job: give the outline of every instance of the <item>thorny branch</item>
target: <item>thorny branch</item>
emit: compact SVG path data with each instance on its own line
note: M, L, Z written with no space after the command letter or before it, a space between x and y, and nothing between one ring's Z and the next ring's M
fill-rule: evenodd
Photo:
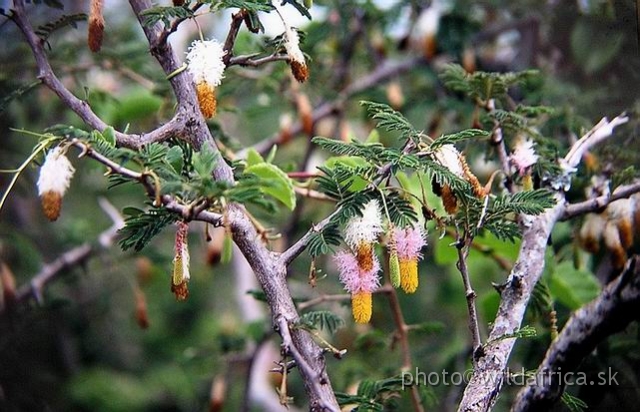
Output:
M631 322L637 319L637 314L640 309L640 263L637 255L628 260L625 270L618 278L608 284L596 299L581 308L572 315L561 332L548 349L544 359L538 369L536 379L532 380L533 384L521 389L511 411L549 410L564 392L563 375L574 370L587 355L593 351L598 343L608 336L622 330Z
M259 239L254 226L240 205L230 204L227 208L225 221L229 226L234 240L250 264L266 297L274 319L281 319L292 324L297 321L298 315L286 284L286 269ZM170 122L145 135L140 136L115 133L118 145L137 148L146 143L161 141L173 136L179 137L190 143L197 150L206 145L216 154L217 150L210 132L200 112L193 83L185 71L174 76L169 79L177 101L176 115ZM290 331L286 328L281 336L287 339L289 351L295 360L304 381L311 410L338 410L337 402L326 373L321 349L306 332L295 329ZM42 42L37 36L28 20L23 0L16 0L12 17L24 35L33 52L39 71L39 77L45 85L57 94L63 103L77 113L88 126L101 131L107 127L106 123L93 112L87 103L78 99L56 77L47 59ZM177 57L169 44L160 40L168 36L160 23L150 27L144 25L142 12L152 6L149 0L130 0L130 4L144 31L151 48L151 52L167 75L176 71L180 66ZM108 166L115 172L132 173L129 177L140 181L149 193L149 184L143 175L125 169L92 151L87 151L88 155ZM233 183L233 172L225 162L217 162L212 175L217 179ZM161 201L168 209L184 214L186 208L169 197L162 197ZM219 216L206 211L201 211L191 218L219 221Z
M504 373L516 339L501 339L504 335L512 333L519 329L532 292L544 269L544 259L548 238L555 224L565 212L566 204L561 192L556 192L556 205L540 215L532 217L526 215L523 221L524 228L521 247L518 258L502 290L500 305L487 341L492 343L485 345L483 356L478 359L472 378L465 389L462 400L459 406L458 411L487 411L492 408L502 387ZM585 152L611 135L615 126L625 123L627 119L619 116L610 122L604 119L600 122L572 147L561 163L565 164L565 173L570 173L577 166Z
M96 242L88 242L74 248L64 253L53 261L47 264L33 277L29 283L22 286L16 292L15 299L11 304L13 305L28 301L32 296L40 305L43 301L43 288L71 268L87 260L92 255L101 251L109 249L112 245L117 235L119 229L124 226L124 222L118 211L105 199L101 198L99 201L100 206L113 221L113 225L99 235ZM6 306L0 309L0 314L8 308Z

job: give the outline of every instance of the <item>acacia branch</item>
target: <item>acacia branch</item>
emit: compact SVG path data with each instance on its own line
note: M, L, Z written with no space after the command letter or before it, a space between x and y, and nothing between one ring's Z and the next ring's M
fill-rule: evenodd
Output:
M42 291L45 287L60 276L66 273L70 269L84 262L93 255L102 251L109 249L113 244L118 232L124 225L124 221L114 206L105 199L100 198L99 201L100 206L113 221L113 225L99 235L96 242L87 242L64 253L53 261L47 264L31 279L29 283L22 286L16 291L15 300L11 304L23 303L33 297L40 305L43 301ZM6 305L0 310L0 314L7 309Z
M33 28L26 15L24 0L16 0L11 18L22 32L33 53L38 70L38 79L58 96L61 101L78 115L85 124L101 132L109 126L99 117L95 114L87 102L78 98L68 90L55 74L48 60L44 46L44 41L36 35ZM169 138L175 134L181 122L177 113L176 116L167 123L148 133L139 135L133 134L127 134L116 131L115 136L120 145L132 148L138 148L148 143L163 141Z
M561 396L564 390L564 374L571 373L589 353L593 351L599 343L607 337L624 329L628 324L637 319L640 308L640 259L636 255L628 261L624 273L608 284L596 299L581 308L572 315L559 335L549 348L531 384L521 389L511 410L515 412L534 410L549 410Z
M482 355L475 366L473 375L464 392L458 411L487 411L492 408L501 390L505 371L516 339L510 338L504 339L505 335L512 334L520 328L532 292L544 269L544 260L548 239L555 224L565 212L565 200L561 192L556 192L556 205L537 216L524 216L522 220L524 226L521 246L517 260L502 290L499 308ZM564 173L569 173L579 162L584 152L613 133L613 128L627 120L616 120L609 122L603 119L571 148L565 158L560 161L566 165Z
M475 364L477 356L481 356L481 340L478 317L476 306L476 294L472 287L467 265L467 261L470 249L470 243L473 241L465 236L463 239L458 239L456 246L458 256L457 267L462 277L469 317L468 322L468 326L472 339L472 360Z
M568 204L560 220L567 220L580 215L587 213L601 212L611 203L617 200L628 198L633 195L640 192L640 181L635 181L637 182L617 187L611 195L604 195L573 204Z
M426 62L421 58L415 57L402 61L393 63L389 61L380 65L373 71L367 75L355 81L343 90L333 101L324 103L318 106L313 112L311 116L313 124L336 113L344 105L345 101L354 95L377 85L407 71L414 69ZM253 148L260 153L267 153L274 144L280 144L281 133L276 134L254 145ZM304 131L303 123L299 121L291 126L289 134L294 136ZM247 149L238 153L239 156L243 156Z

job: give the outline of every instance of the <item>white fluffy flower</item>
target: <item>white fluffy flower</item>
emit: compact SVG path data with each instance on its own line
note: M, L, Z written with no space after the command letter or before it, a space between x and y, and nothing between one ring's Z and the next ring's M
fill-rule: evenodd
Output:
M214 87L219 85L224 77L223 74L225 67L223 59L226 53L222 45L217 40L213 39L204 41L200 40L195 40L189 48L186 58L188 65L188 71L193 77L195 84L205 82Z
M351 218L347 223L345 231L345 241L351 248L357 248L362 243L366 243L370 244L376 242L378 236L382 231L382 219L380 209L377 200L370 200L365 206L362 211L362 216Z
M54 192L62 196L70 186L70 182L75 170L59 146L49 152L46 157L44 163L40 169L40 173L37 183L39 196L43 196L46 192Z
M301 83L306 81L309 75L309 70L307 66L305 58L299 46L299 35L297 31L285 23L284 44L285 49L289 58L289 62L294 78Z
M69 187L71 179L75 170L65 155L62 149L58 146L49 152L46 157L44 163L40 169L39 177L37 182L38 192L41 199L43 211L45 215L49 220L54 221L59 217L62 203L62 198Z
M300 48L299 43L299 35L297 31L291 27L287 25L285 30L284 37L284 46L288 56L292 60L297 62L301 64L306 64L304 56Z
M464 178L465 172L460 157L461 156L458 150L451 144L447 144L442 146L433 153L437 161L444 167L454 174L459 177Z
M518 170L518 172L521 176L525 174L527 168L534 165L538 160L539 157L536 153L534 149L534 142L528 139L520 139L515 145L514 150L510 157L511 162Z

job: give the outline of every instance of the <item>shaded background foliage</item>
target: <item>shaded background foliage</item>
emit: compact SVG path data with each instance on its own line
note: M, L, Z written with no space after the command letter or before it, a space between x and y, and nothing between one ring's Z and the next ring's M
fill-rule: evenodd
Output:
M238 410L244 402L248 347L269 337L268 321L243 324L235 296L234 266L217 262L202 230L191 230L193 277L190 300L177 304L168 289L174 236L168 229L138 254L112 249L73 268L45 290L43 303L17 307L0 315L0 410L202 410L208 406L212 379L223 376L229 386L224 410ZM439 78L443 61L462 61L466 49L474 50L478 70L509 71L536 68L541 72L514 91L514 100L554 107L539 132L561 147L604 115L613 116L625 110L636 118L640 110L640 67L635 6L633 1L540 2L523 0L474 2L459 0L443 15L437 37L437 53L429 62L346 99L337 115L316 124L312 134L343 138L351 134L364 140L374 126L358 103L359 99L389 103L432 136L471 127L475 120L474 105L461 95L446 90ZM304 51L310 58L311 78L304 86L291 85L287 64L279 62L256 69L232 67L218 91L219 114L210 124L215 136L231 149L242 149L280 132L287 121L304 115L301 92L313 107L338 98L341 91L385 62L418 55L409 38L413 23L426 2L400 1L317 1L318 18L301 27L305 32ZM89 100L97 113L118 130L145 131L170 118L173 104L163 73L150 57L140 29L124 11L108 10L104 51L91 56L85 45L85 22L53 32L48 38L51 64L73 91ZM102 195L120 208L140 204L144 199L140 191L127 185L109 189L101 167L89 161L72 161L77 170L59 221L50 225L40 213L34 187L38 169L30 168L19 180L0 216L1 254L20 285L28 283L41 267L72 247L95 238L112 223L96 204ZM432 231L421 271L421 286L416 295L400 296L406 323L418 326L409 334L415 366L422 371L463 371L470 368L466 304L450 239ZM32 85L36 75L30 52L11 22L1 18L0 93L2 97L0 163L5 170L23 162L36 141L12 129L41 130L56 123L83 126L48 90ZM385 296L375 296L372 324L355 327L349 322L329 339L336 347L349 349L346 358L327 362L335 390L346 393L364 379L381 379L397 375L401 356L395 345L393 323ZM609 368L619 373L619 386L570 387L569 392L588 404L590 410L633 410L640 400L638 328L635 323L623 333L604 341L579 369L591 376ZM579 222L560 223L554 232L545 274L561 326L572 310L592 299L601 288L595 275L602 256L591 259L577 247L576 234ZM508 272L499 262L514 262L518 247L487 236L476 239L482 250L471 252L469 266L478 297L482 325L492 321L499 299L491 283L501 283ZM286 236L273 243L274 249L293 241L333 209L331 204L299 199L299 209L291 214L282 209L275 214L251 209L257 217ZM524 323L535 326L539 335L518 342L511 369L535 369L550 341L547 314L532 307ZM289 268L293 296L302 299L341 291L331 263L323 258L316 263L323 271L315 290L306 283L310 261L305 254ZM313 166L327 156L305 143L311 136L300 135L291 143L282 142L275 161L287 172ZM637 125L597 153L602 171L638 162L637 153L620 149L637 146ZM437 409L449 409L457 404L463 385L421 387L425 402ZM32 7L33 20L43 25L67 14L85 12L82 2L65 2L64 12L41 5ZM489 176L482 155L492 150L489 141L461 146L482 182ZM237 54L269 49L268 38L242 30L236 45ZM135 320L136 286L145 293L150 327L141 330ZM229 16L225 14L205 24L205 32L223 38ZM403 395L386 403L389 410L407 410L409 401ZM299 406L305 404L301 384L294 379L290 392ZM348 306L330 302L324 306L349 319ZM518 386L505 391L497 410L506 409ZM394 135L381 131L379 138L384 144L394 144ZM2 173L0 181L5 188L11 177ZM582 197L579 183L569 195ZM585 187L589 171L580 170Z

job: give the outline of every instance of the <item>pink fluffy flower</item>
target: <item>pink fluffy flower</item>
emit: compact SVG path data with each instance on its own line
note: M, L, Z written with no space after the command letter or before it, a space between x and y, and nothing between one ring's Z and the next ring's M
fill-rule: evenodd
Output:
M404 260L417 260L422 258L420 251L426 244L426 237L424 231L418 226L412 226L414 227L400 228L394 228L393 234L396 244L396 249L399 259Z
M526 173L528 168L532 166L537 162L539 157L534 150L534 142L528 139L520 139L515 145L514 150L510 157L510 161L516 168L520 176L524 176Z
M344 251L340 251L333 258L338 267L340 281L345 285L345 290L352 294L363 292L370 293L377 289L380 285L380 281L377 274L380 270L380 264L377 258L374 256L372 269L367 271L363 270L358 263L357 257L351 253Z
M394 246L392 252L396 254L399 266L399 279L394 280L394 286L397 287L398 281L403 290L407 293L413 293L417 290L419 282L418 273L418 260L422 258L420 251L426 244L426 237L424 231L418 226L403 228L395 228L392 233Z

